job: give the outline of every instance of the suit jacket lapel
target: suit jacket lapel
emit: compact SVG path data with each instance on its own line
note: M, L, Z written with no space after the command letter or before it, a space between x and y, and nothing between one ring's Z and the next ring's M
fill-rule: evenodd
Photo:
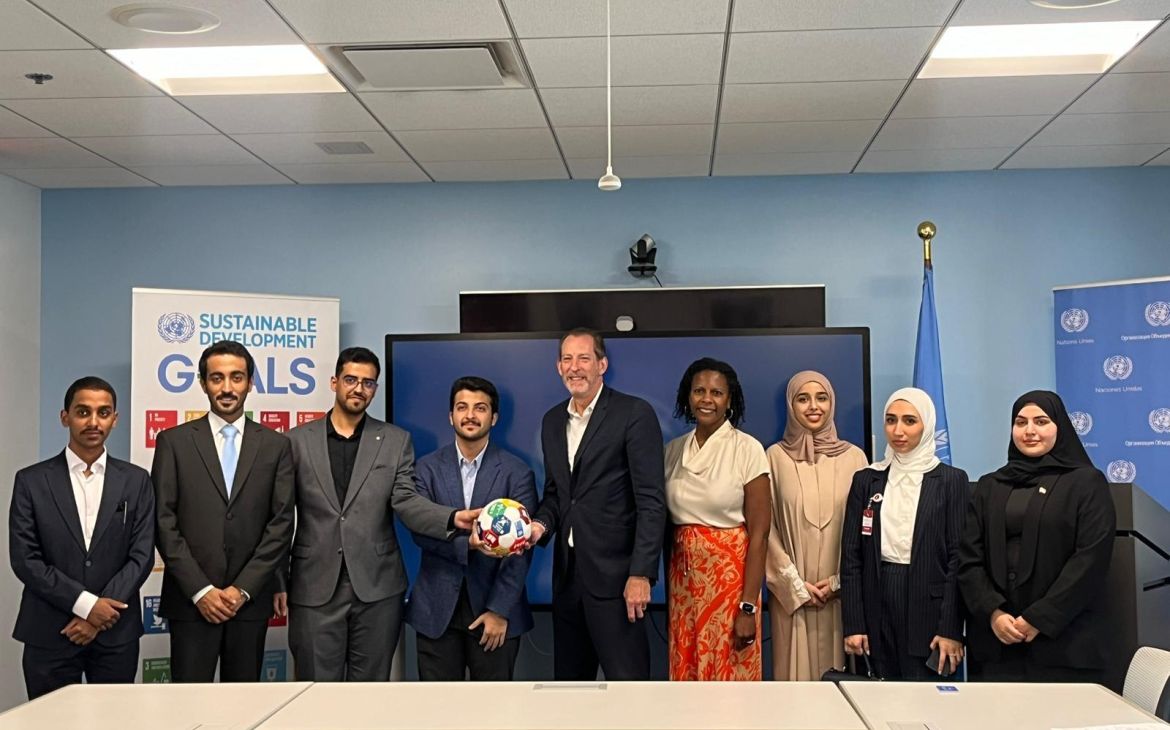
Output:
M493 491L493 487L499 472L499 460L498 455L490 445L485 453L475 480L471 502L471 506L483 506L490 501L489 497Z
M317 479L318 484L327 500L336 512L340 512L341 508L332 474L328 451L328 431L323 418L311 423L320 425L309 437L308 456L312 469Z
M222 468L211 431L208 417L204 417L193 422L192 431L192 441L197 452L200 456L215 486L226 503L228 499ZM245 443L250 439L244 438Z
M442 454L439 461L440 475L440 493L437 495L444 505L460 509L464 509L464 501L462 489L462 476L460 464L461 457L457 444L452 443Z
M379 452L385 441L385 434L381 423L374 423L372 419L367 418L364 424L355 460L342 511L348 509L362 488L375 464Z
M568 422L567 404L563 407L558 407L554 426L553 441L553 460L551 464L546 464L546 469L553 471L553 475L559 482L568 486L572 481L572 475L568 458L567 430Z
M1017 567L1016 586L1024 583L1031 575L1035 561L1041 515L1049 494L1058 480L1059 476L1049 476L1041 479L1033 494L1029 499L1025 513L1021 541L1019 563Z
M872 560L876 569L880 575L881 555L881 527L882 501L871 501L873 496L877 494L882 494L884 499L884 492L888 482L888 470L886 471L874 471L874 475L871 479L867 501L867 507L873 510L874 514L872 528L872 532L870 536L872 549Z
M609 397L611 392L608 388L604 388L600 397L595 405L587 426L575 455L572 472L576 473L581 463L583 454L598 431L607 414ZM566 444L566 456L567 454L567 442Z
M943 496L938 483L941 477L937 469L924 473L917 506L915 512L915 520L912 538L912 550L920 549L913 546L925 546L923 533L926 528L933 510L934 503Z
M992 576L997 586L1001 588L1007 588L1006 543L1006 506L1012 490L1011 485L995 480L988 498L986 535L989 560Z
M125 474L122 468L108 456L107 458L107 467L104 479L103 490L93 534L90 543L90 549L97 545L100 538L117 512L118 506L122 504L125 487Z
M68 529L82 551L86 551L84 538L67 464L63 450L54 463L48 479L48 487Z
M238 458L229 503L235 501L240 491L246 483L249 474L254 464L260 449L260 440L263 435L262 430L266 428L250 420L245 419L245 434Z

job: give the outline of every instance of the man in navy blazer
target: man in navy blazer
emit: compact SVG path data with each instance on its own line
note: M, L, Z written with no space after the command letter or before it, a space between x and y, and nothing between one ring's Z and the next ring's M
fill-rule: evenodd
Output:
M481 554L476 538L463 535L447 542L415 533L414 539L422 550L421 567L407 607L407 620L417 631L418 674L423 681L459 681L468 673L473 681L511 681L521 634L531 629L533 622L525 587L531 553L500 559ZM523 461L489 441L490 430L498 420L499 398L495 385L479 376L457 378L450 391L450 420L455 432L455 441L418 460L415 475L419 493L438 504L461 509L480 508L499 497L513 499L532 511L538 503L533 472Z
M60 454L17 472L9 515L10 562L24 589L12 638L24 643L23 668L29 700L84 679L89 683L133 683L137 669L139 637L144 633L138 592L154 565L154 492L146 470L110 456L103 445L117 422L116 395L108 382L93 376L75 381L67 391L59 419L69 431L68 447Z

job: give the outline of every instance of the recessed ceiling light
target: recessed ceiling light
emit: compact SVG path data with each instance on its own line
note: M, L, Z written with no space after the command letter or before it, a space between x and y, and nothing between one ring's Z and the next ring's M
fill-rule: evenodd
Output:
M210 31L220 25L220 19L208 12L199 9L177 6L136 3L113 8L110 14L114 21L126 27L150 33L167 34L194 34Z
M237 46L123 49L109 50L109 54L169 94L175 95L304 93L345 92L343 88L323 64L307 47L299 45L273 45L269 46Z
M978 77L1081 74L1098 74L1104 72L1151 31L1161 21L1121 21L1107 22L973 26L950 27L945 30L920 73L919 78Z
M1074 10L1092 8L1113 4L1119 2L1119 0L1029 0L1030 3L1038 7L1046 9L1065 10Z

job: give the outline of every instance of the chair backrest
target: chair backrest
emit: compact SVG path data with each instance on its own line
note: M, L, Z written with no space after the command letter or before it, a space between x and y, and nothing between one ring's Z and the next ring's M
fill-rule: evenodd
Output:
M1164 721L1170 721L1170 692L1167 692L1167 683L1170 678L1170 652L1152 647L1139 647L1129 665L1124 684L1123 696Z

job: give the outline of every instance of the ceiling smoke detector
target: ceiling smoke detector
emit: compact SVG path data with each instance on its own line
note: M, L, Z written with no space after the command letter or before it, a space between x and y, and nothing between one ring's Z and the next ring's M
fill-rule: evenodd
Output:
M206 11L182 6L158 5L143 3L135 3L114 8L110 13L111 18L119 24L132 29L150 33L173 35L182 35L202 33L217 28L221 22L219 18Z

